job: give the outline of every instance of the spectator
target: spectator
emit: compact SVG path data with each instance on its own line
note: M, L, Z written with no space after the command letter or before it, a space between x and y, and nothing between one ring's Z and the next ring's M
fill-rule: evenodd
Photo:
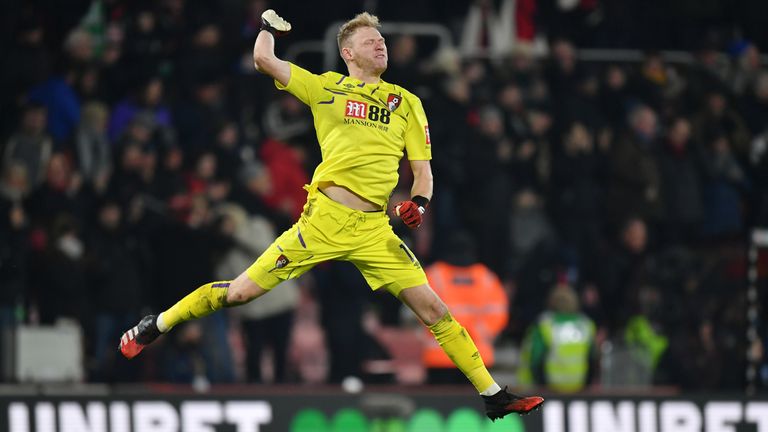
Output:
M36 269L34 281L38 283L35 301L40 313L40 321L45 324L52 324L61 319L71 319L84 328L90 328L90 313L92 305L87 283L86 268L86 247L81 229L76 219L67 213L58 213L51 223L50 236L50 244L40 268Z
M105 46L100 59L99 69L99 99L109 104L110 108L125 96L125 90L133 87L135 81L139 80L132 75L128 73L128 68L132 67L130 63L123 60L123 35L120 24L115 23L111 23L108 28Z
M279 141L269 139L262 144L260 152L260 158L269 171L271 182L270 193L264 197L264 202L274 210L289 216L293 221L297 220L302 211L306 196L303 186L309 183L309 178L303 168L301 154L297 149Z
M463 65L462 75L467 81L470 86L472 98L472 105L479 106L492 103L495 98L494 80L491 76L492 72L486 62L478 60L472 60Z
M665 105L667 89L670 85L671 77L667 66L664 62L660 53L652 52L647 54L642 64L641 69L632 86L634 91L633 92L637 98L656 112L661 112Z
M271 194L272 186L272 180L268 169L261 163L257 161L253 161L244 165L241 169L238 176L238 182L236 182L233 191L233 201L244 208L249 214L262 216L268 219L275 227L276 231L282 227L287 228L294 222L289 216L274 209L264 200Z
M154 254L155 279L156 289L149 300L155 304L164 306L172 303L181 284L195 284L202 280L212 280L216 269L214 257L221 256L232 246L232 239L224 236L213 224L215 214L204 195L193 195L187 208L173 214L175 219L161 221L150 240L150 247ZM164 355L167 362L179 361L178 368L168 367L163 373L163 379L200 385L204 388L211 383L229 383L235 379L233 360L229 355L228 316L224 314L217 314L191 326L185 326Z
M511 239L513 260L523 260L536 249L551 247L555 242L555 234L548 220L548 216L544 211L541 198L529 189L523 189L515 196L514 207L511 220Z
M189 324L181 327L169 344L165 345L159 357L160 370L157 379L164 382L190 385L198 391L207 391L210 387L211 382L207 376L211 372L211 367L206 361L202 351L204 340L203 322Z
M338 384L348 377L362 377L364 372L363 365L371 350L372 339L364 330L362 324L364 313L372 295L363 277L351 263L334 261L314 271L321 316L320 322L324 331L329 360L328 382ZM345 350L345 347L355 346L356 350ZM346 300L342 303L338 301L339 295Z
M702 229L704 236L708 238L728 236L740 232L743 226L743 218L741 212L741 196L747 185L747 179L743 170L732 151L730 142L726 134L722 133L710 140L703 154L704 181L703 186L704 219Z
M696 156L696 149L691 141L691 127L689 122L686 118L680 117L673 120L659 155L659 165L661 177L661 194L664 201L665 211L664 225L663 229L665 240L669 243L683 242L688 243L697 239L703 212L701 200L700 171Z
M0 333L5 334L5 331L19 323L19 312L22 308L26 299L27 291L27 262L29 226L28 216L22 204L24 198L30 189L24 166L19 164L12 164L4 169L0 186L0 284L3 288L0 292ZM2 347L0 341L0 347L6 352L12 348Z
M547 308L538 321L528 332L522 348L520 371L520 382L524 385L536 384L557 392L571 393L583 390L591 381L596 360L595 335L595 324L588 317L581 313L576 292L569 285L557 285L550 294Z
M389 60L387 70L385 77L388 82L396 83L400 83L410 89L418 89L423 83L422 78L424 75L421 71L418 62L419 56L417 40L415 36L408 34L403 34L396 38L389 51Z
M123 75L127 77L128 83L139 82L140 77L153 76L162 72L162 68L169 66L163 62L168 61L172 42L168 39L170 35L163 31L161 19L154 10L145 6L128 17L124 42L121 65L123 69Z
M80 224L85 222L93 209L88 205L82 190L82 179L77 171L73 171L69 159L61 153L53 153L47 167L45 183L31 193L28 200L28 205L33 225L49 229L60 214L67 214L74 222L65 224L75 230Z
M549 200L554 224L566 250L566 260L580 267L595 255L602 236L601 229L604 217L600 210L600 204L602 188L598 181L600 159L595 154L595 142L591 131L581 123L573 123L563 136L562 149L554 154L553 159L551 190Z
M106 131L108 116L108 109L103 103L92 102L83 106L81 123L77 132L76 141L79 170L86 182L97 184L105 184L112 171L112 146L107 137Z
M695 139L699 142L706 143L711 142L719 134L724 134L728 140L735 156L741 159L745 159L749 151L749 131L742 117L730 106L725 93L718 91L708 93L703 106L693 118L692 122Z
M215 141L216 131L216 125L228 118L235 118L228 113L227 101L222 82L215 77L201 77L194 85L191 90L192 100L177 100L177 104L174 108L174 125L178 135L178 144L188 156L196 156L198 152L208 147Z
M153 121L150 115L140 114L133 119L115 144L116 150L121 151L130 146L135 146L144 151L150 151L154 150L152 128Z
M485 364L489 367L494 366L494 341L507 324L508 314L508 297L497 276L487 267L477 260L474 243L469 233L455 232L443 250L438 260L425 269L431 287L442 298L457 320L461 321L476 344ZM466 378L454 368L452 363L432 337L426 337L426 346L423 356L423 362L428 371L428 384L455 384L463 382Z
M156 197L162 201L167 201L171 206L175 199L183 197L186 193L186 184L182 170L184 163L184 154L181 148L177 147L171 147L161 153L161 163L158 171L156 187Z
M560 266L560 256L558 252L558 241L540 196L530 189L524 189L514 195L510 220L510 251L505 261L506 267L515 287L515 299L513 315L515 323L524 327L531 323L544 306L546 287L555 282L555 272ZM515 327L514 331L523 330Z
M503 110L504 116L504 127L507 135L513 137L524 137L528 135L530 131L527 114L522 91L520 87L513 83L506 83L500 90L498 94L498 106Z
M24 167L31 187L35 187L43 182L50 157L53 150L53 144L50 137L45 132L47 121L47 113L45 107L38 105L30 105L25 108L21 121L19 129L7 142L4 150L2 167L7 168L14 164L19 164Z
M85 29L80 27L76 27L68 34L64 43L64 49L73 65L79 68L80 67L85 65L93 59L95 52L95 42L91 34Z
M109 187L109 193L119 200L123 206L127 207L140 196L143 200L147 194L157 198L159 191L159 186L157 178L157 157L155 152L143 149L137 144L130 144L121 149L114 176L112 178Z
M241 141L240 134L237 123L230 121L225 121L220 124L216 138L214 152L218 162L217 169L217 175L220 177L235 178L243 163L244 148Z
M41 105L45 107L48 115L47 130L54 140L57 149L61 149L78 126L80 118L80 101L74 89L74 85L77 79L77 74L75 70L65 67L60 74L54 75L47 80L31 88L27 95L28 100L32 103Z
M260 302L253 302L235 310L243 328L246 347L246 365L247 381L261 383L268 381L263 374L262 358L266 348L271 348L273 371L272 383L285 383L288 379L288 360L287 356L294 314L299 300L298 284L294 281L289 281ZM217 211L221 218L219 228L224 234L233 240L233 244L220 259L214 272L218 280L230 280L251 264L271 243L275 238L275 231L267 219L257 215L249 216L242 207L232 204L228 204L220 207Z
M746 97L744 113L746 121L751 133L755 135L762 133L768 130L768 71L762 71L756 78L753 87L750 87L750 92Z
M426 108L428 112L435 113L430 120L430 128L431 138L436 142L441 143L442 151L434 153L432 162L436 193L442 197L431 204L431 208L436 231L449 230L458 228L461 224L459 207L462 189L466 186L468 180L465 176L464 160L466 156L469 138L469 133L467 129L470 112L470 91L468 83L464 77L458 75L447 79L436 95L430 99L430 105ZM437 235L434 239L436 249L440 248L441 237Z
M532 109L527 112L528 134L519 139L512 156L510 168L514 179L515 185L519 188L531 188L537 190L545 190L548 186L551 169L551 154L552 118L550 114L538 109Z
M96 363L93 371L95 380L111 382L138 379L138 370L135 365L129 365L118 355L111 342L114 334L119 333L119 329L130 326L130 316L137 314L144 303L143 288L148 286L149 278L143 271L146 267L146 252L141 248L142 244L132 237L125 223L122 209L117 201L107 198L98 208L98 217L96 225L87 239L88 251L88 266L87 271L89 298L93 300L92 307L95 312L93 328L89 333L93 335L93 353Z
M764 133L755 137L752 143L752 149L750 155L751 168L755 194L753 198L755 203L753 217L757 224L768 224L768 129Z
M4 57L9 60L4 63L3 71L0 75L0 109L4 114L0 122L0 136L4 136L8 130L17 120L16 113L19 107L19 101L23 99L24 94L29 88L38 84L46 79L51 71L52 61L51 53L45 47L46 30L41 20L28 14L24 14L19 20L13 34L14 40L10 42Z
M585 73L579 78L577 90L570 98L564 101L563 114L559 119L561 123L566 124L576 121L583 123L592 130L598 131L604 127L607 122L599 105L599 97L600 83L597 75L593 73Z
M294 142L313 141L311 133L312 133L313 121L311 114L304 104L294 97L290 95L281 95L277 100L269 104L266 110L263 123L267 137L276 140L286 142Z
M746 41L737 44L734 48L734 61L730 74L729 81L732 91L737 95L742 96L754 86L761 72L760 52L757 45Z
M578 87L578 82L581 76L581 71L580 66L577 62L575 48L573 44L567 39L556 39L551 44L551 57L546 67L545 74L548 84L553 96L557 100L568 100Z
M468 179L483 179L485 187L478 189L473 182L467 183L461 193L465 198L461 203L460 211L464 218L465 226L470 227L473 235L478 243L479 259L498 273L503 269L508 246L507 238L509 215L509 191L511 186L510 169L513 153L513 146L511 141L504 133L502 116L500 110L494 106L486 106L479 113L480 123L470 140L474 143L472 151L468 152L464 167ZM493 214L494 218L487 218L488 214Z
M217 170L218 160L213 152L204 152L199 155L195 163L193 170L186 175L186 189L193 195L203 195L207 193L209 187L214 180Z
M605 79L601 89L599 102L602 112L606 117L613 130L619 130L627 117L627 107L630 97L627 81L626 73L623 68L618 65L610 65L605 72Z
M223 44L222 27L208 16L200 16L198 22L192 24L190 33L180 48L175 66L180 69L188 72L183 75L183 80L180 84L180 88L184 91L192 88L195 84L213 79L217 80L224 75L226 66L233 63L232 52Z
M710 37L705 37L699 42L699 46L694 55L696 60L687 72L685 102L688 110L694 111L707 104L707 100L710 94L727 94L728 88L726 81L729 73L730 65L727 58L719 52L719 42Z
M672 384L673 382L665 380L667 374L671 372L675 374L671 379L678 379L683 371L679 369L673 370L662 363L669 363L669 339L661 332L657 324L642 313L629 317L621 335L613 338L610 342L610 348L606 347L601 360L603 364L601 378L606 386L615 387L646 387L656 384ZM643 287L646 297L658 297L658 291L653 287Z
M629 129L615 144L610 151L610 184L607 190L606 203L609 221L615 226L629 215L636 214L654 223L658 222L662 215L663 203L660 195L661 179L655 155L657 144L657 117L655 112L646 106L639 105L629 113Z
M604 250L600 252L600 257L588 271L585 279L595 281L597 288L598 300L602 306L605 313L606 323L597 323L615 331L624 324L632 307L629 300L636 298L640 288L652 280L653 256L649 251L648 228L643 219L635 216L630 216L624 223L618 232L618 241L606 246Z
M171 117L170 110L162 104L164 84L158 77L153 77L140 85L137 89L135 95L124 99L114 107L109 124L109 137L114 143L123 136L125 132L139 118L157 146L167 146L172 144L173 134L170 129L171 123Z
M719 337L718 331L709 320L702 320L697 329L698 336L697 340L690 340L689 342L694 359L692 368L701 372L695 375L699 378L691 380L689 388L707 390L711 391L722 387L724 377L723 368L717 366L725 365L727 353L720 347L723 341L718 341Z

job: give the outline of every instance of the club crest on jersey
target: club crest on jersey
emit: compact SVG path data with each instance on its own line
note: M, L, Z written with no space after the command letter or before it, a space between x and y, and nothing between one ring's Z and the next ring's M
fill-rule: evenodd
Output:
M387 102L387 106L392 113L395 110L400 106L402 99L400 95L398 95L390 93L388 96Z
M276 260L275 265L275 269L280 269L285 267L289 264L290 260L283 254L281 254Z
M345 117L350 117L362 119L366 119L368 114L368 103L351 100L347 100L346 104L345 113Z

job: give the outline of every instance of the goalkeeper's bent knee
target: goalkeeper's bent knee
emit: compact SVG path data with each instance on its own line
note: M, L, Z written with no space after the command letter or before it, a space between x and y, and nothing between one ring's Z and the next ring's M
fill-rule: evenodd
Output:
M477 348L467 331L452 317L450 313L446 313L438 322L428 327L444 351L461 372L466 376L480 393L485 390L495 382L494 381L484 364Z
M229 287L231 281L218 281L205 284L195 290L186 296L169 309L162 313L162 318L164 326L168 330L182 322L203 317L226 306L226 298Z

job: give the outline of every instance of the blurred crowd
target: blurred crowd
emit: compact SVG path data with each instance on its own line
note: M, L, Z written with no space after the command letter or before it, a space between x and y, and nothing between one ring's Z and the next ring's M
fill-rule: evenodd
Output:
M300 215L311 174L320 157L309 109L252 69L251 51L263 9L283 6L263 0L212 2L185 0L146 1L74 1L71 8L57 9L42 0L7 11L0 102L0 325L50 324L66 318L83 327L89 381L251 382L340 382L344 377L364 375L366 361L392 357L376 330L405 325L397 300L372 292L353 267L333 262L249 305L178 329L144 362L123 362L117 355L117 337L147 311L161 311L202 283L233 278ZM710 38L694 47L688 38L676 39L680 46L694 48L691 63L670 63L661 53L647 50L641 62L580 62L577 48L601 0L582 1L565 11L568 2L518 1L513 30L490 32L489 23L500 25L507 2L478 1L439 9L439 17L454 35L456 49L437 50L412 34L387 35L390 67L383 77L421 96L430 123L435 191L425 226L416 232L391 222L426 265L445 260L465 266L480 262L498 278L507 305L503 328L494 330L490 344L527 347L544 311L580 313L592 326L588 381L595 383L614 375L606 366L617 349L635 344L650 352L653 376L647 382L690 389L743 389L747 350L761 363L765 328L750 346L747 342L746 241L750 227L768 224L768 71L753 40L734 37ZM350 17L366 3L377 5L384 20L415 21L383 2L346 2L333 11L323 8L311 21L287 4L284 16L313 22L277 43L282 50L303 39L319 39L329 22ZM392 200L407 196L411 177L406 167ZM545 37L548 55L534 56L536 38ZM413 2L416 19L427 13L429 2ZM321 66L309 60L301 65L319 74ZM604 25L593 40L607 41ZM496 363L517 362L496 354ZM260 362L270 352L276 360Z

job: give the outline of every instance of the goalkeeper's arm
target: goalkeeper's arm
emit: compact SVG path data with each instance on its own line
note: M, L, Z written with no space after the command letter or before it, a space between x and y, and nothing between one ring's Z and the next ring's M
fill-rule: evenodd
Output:
M280 59L275 56L274 47L274 39L276 35L287 33L291 28L289 23L277 15L272 9L265 11L262 15L262 28L257 37L254 45L253 56L254 65L257 70L270 76L286 87L290 79L290 67L289 63Z
M411 190L411 197L421 196L427 199L427 201L431 199L433 192L433 178L430 161L428 160L411 160L410 164L413 174L413 184Z
M394 215L400 217L405 224L410 228L418 228L422 222L422 216L428 206L433 190L433 180L430 162L427 160L414 160L409 162L414 176L414 180L411 192L411 200L398 203L394 206Z

